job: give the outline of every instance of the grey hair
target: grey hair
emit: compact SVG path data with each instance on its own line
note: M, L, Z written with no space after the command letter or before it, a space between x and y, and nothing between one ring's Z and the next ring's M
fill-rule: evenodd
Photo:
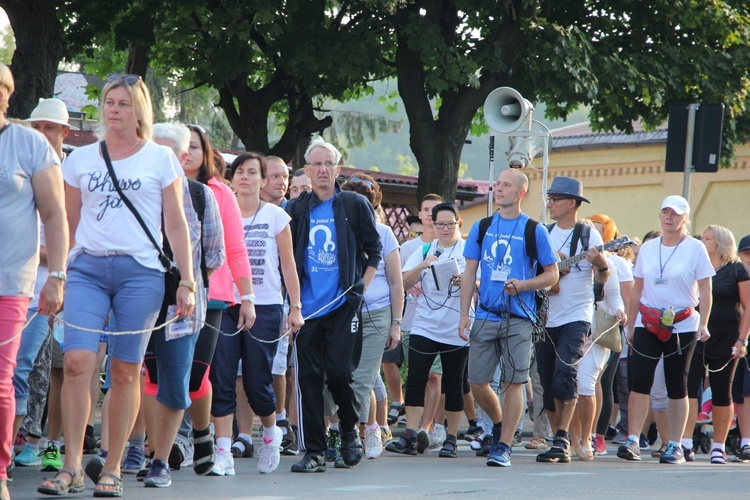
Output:
M167 140L172 144L172 148L177 151L178 157L182 154L188 152L191 135L190 130L184 124L177 122L164 122L162 123L158 123L153 126L153 138Z
M315 148L321 147L326 149L332 153L334 157L334 161L336 165L340 164L342 156L339 150L332 144L323 140L321 136L316 136L311 140L310 144L306 150L304 156L306 163L309 163L310 159L310 155Z

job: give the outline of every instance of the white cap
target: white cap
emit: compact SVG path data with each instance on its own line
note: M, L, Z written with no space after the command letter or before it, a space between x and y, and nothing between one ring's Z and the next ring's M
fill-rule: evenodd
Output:
M57 98L50 98L48 99L40 98L38 105L32 112L30 118L25 121L29 122L46 121L66 126L69 126L69 114L66 106L64 102ZM74 126L70 128L77 130Z
M679 215L687 214L688 216L690 213L690 207L686 199L681 196L675 195L670 195L664 199L662 204L661 209L670 208L676 212Z

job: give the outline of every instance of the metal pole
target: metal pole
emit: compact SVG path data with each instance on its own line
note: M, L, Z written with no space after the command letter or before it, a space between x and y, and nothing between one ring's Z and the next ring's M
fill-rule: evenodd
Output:
M548 184L548 176L549 154L549 136L544 136L543 174L542 181L542 211L540 219L542 224L546 224L546 204Z
M493 195L494 172L494 159L495 139L494 135L490 135L489 152L489 183L488 200L487 215L488 217L492 215L493 211L494 193Z
M683 188L682 195L689 203L690 193L690 174L694 171L693 158L693 149L695 129L696 113L700 106L700 104L690 104L688 107L688 119L686 137L686 144L684 169Z

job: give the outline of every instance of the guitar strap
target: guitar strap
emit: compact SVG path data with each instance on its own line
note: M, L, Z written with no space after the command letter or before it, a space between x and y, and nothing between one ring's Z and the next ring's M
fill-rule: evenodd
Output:
M579 239L580 239L583 249L588 250L590 239L590 233L591 227L584 223L576 222L571 238L571 245L569 257L575 256ZM556 223L551 223L546 226L549 233L555 227Z

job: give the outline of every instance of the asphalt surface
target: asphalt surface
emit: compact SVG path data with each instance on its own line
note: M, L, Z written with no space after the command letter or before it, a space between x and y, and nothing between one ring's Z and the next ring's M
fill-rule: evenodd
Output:
M236 475L232 477L199 477L189 469L172 472L172 487L162 489L146 488L131 475L124 478L125 497L132 499L177 499L182 498L223 499L256 498L282 499L291 498L414 498L467 496L489 498L632 498L638 496L665 499L714 498L747 498L750 490L750 464L731 462L725 465L709 464L709 455L698 453L695 462L678 465L660 464L644 450L642 462L627 462L616 457L616 446L608 442L608 454L587 463L574 458L571 464L542 464L535 461L537 451L527 450L520 446L514 448L511 468L487 467L484 458L477 457L466 442L459 442L458 459L439 458L436 449L415 457L397 455L386 452L376 460L365 460L351 470L334 469L330 463L325 473L308 474L290 473L290 467L302 457L282 456L279 468L273 474L265 475L257 473L257 457L235 460ZM53 498L35 492L42 479L52 475L37 468L17 468L10 490L13 499ZM68 498L92 498L93 484L87 478L86 492Z

